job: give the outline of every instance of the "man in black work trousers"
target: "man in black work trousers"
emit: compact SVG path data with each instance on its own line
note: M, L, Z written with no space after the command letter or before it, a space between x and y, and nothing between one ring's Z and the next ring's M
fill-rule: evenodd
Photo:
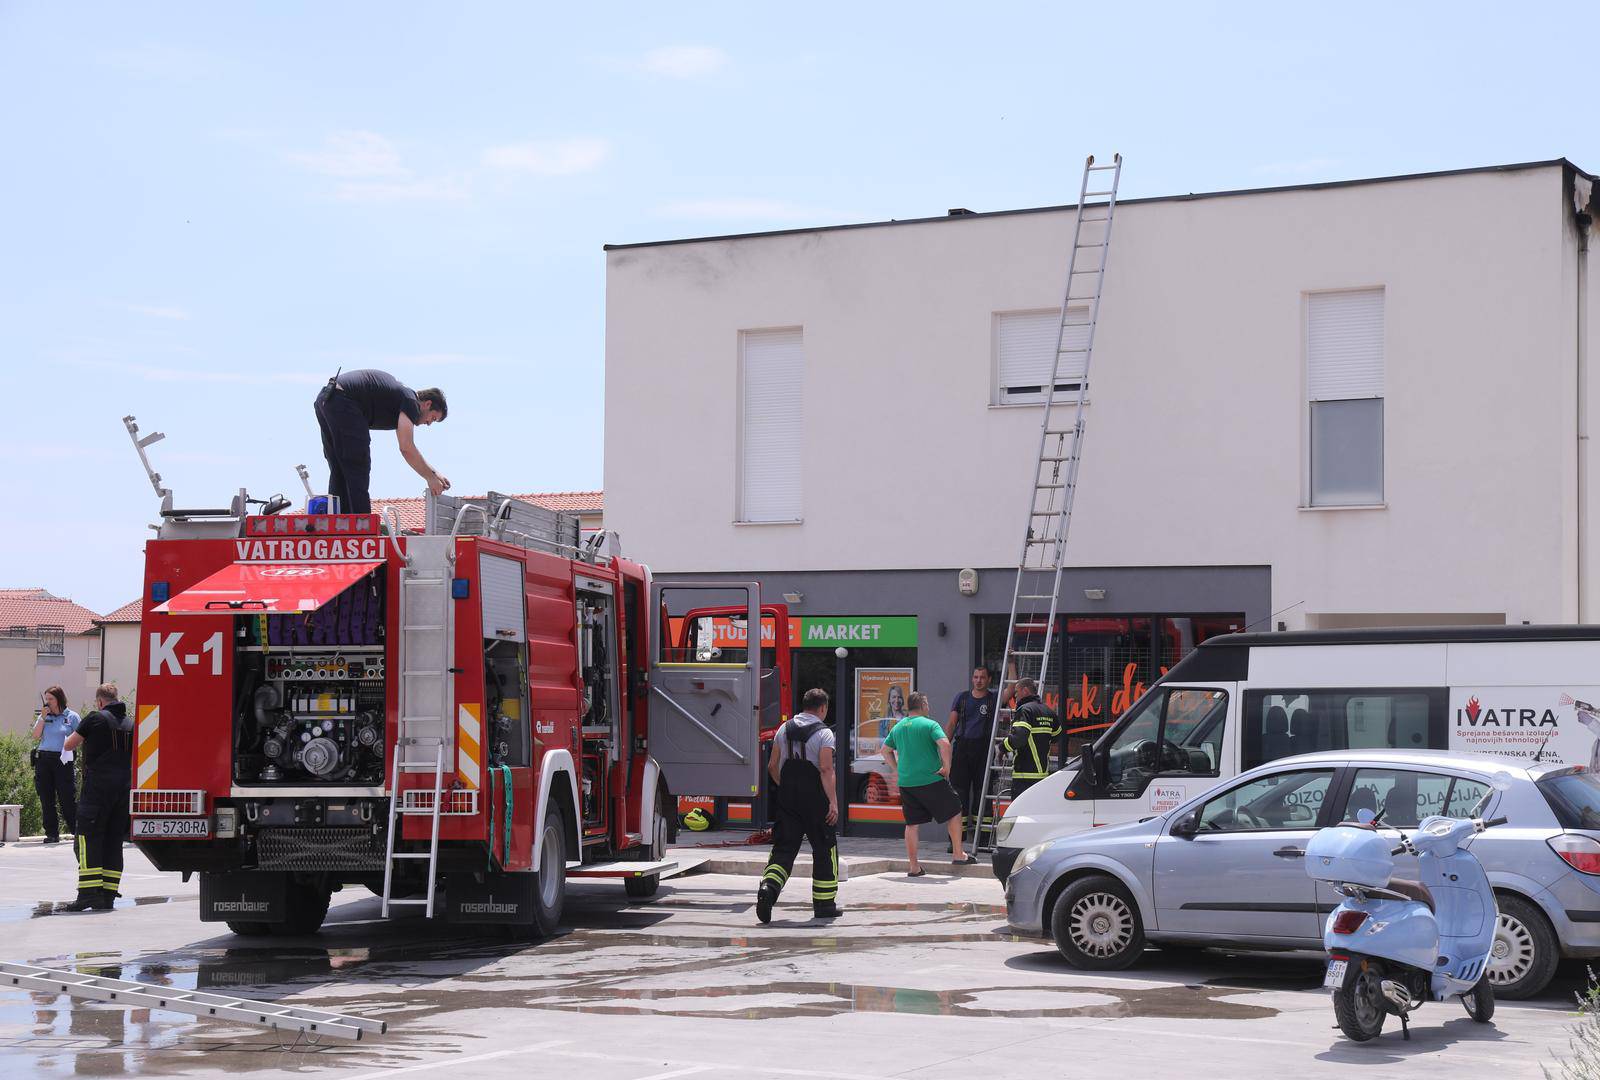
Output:
M119 698L115 684L100 685L96 693L97 709L82 719L76 731L65 739L65 748L77 752L81 746L84 767L83 782L77 812L78 891L76 900L62 907L68 911L110 910L119 892L123 866L123 846L128 830L134 726Z
M946 731L952 742L952 766L950 780L962 802L968 829L982 811L982 799L985 782L984 772L999 705L997 695L990 690L990 672L981 665L974 668L971 674L971 689L959 693L952 702Z
M843 914L836 903L838 891L838 854L835 828L838 818L835 766L835 735L826 725L830 697L823 689L810 689L802 698L802 712L787 722L775 736L767 770L774 781L774 845L757 894L757 916L761 924L769 923L773 908L788 877L803 840L809 839L812 853L812 897L814 918L833 919Z
M447 407L443 393L435 387L413 392L387 372L371 369L337 373L319 393L314 404L330 474L328 494L338 497L341 513L370 513L371 430L396 430L401 456L424 480L431 494L439 495L451 485L427 463L415 446L414 429L446 419Z

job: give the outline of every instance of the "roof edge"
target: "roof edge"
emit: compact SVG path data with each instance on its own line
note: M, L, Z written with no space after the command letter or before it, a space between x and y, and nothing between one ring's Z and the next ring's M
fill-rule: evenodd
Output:
M1571 169L1590 178L1595 177L1564 157L1544 160L1384 176L1254 188L1246 188L1118 200L1119 206L1320 190L1501 172L1514 172L1557 167ZM605 252L860 229L964 221L1076 210L1076 203L1017 209L973 212L954 216L947 215L771 230L602 245Z

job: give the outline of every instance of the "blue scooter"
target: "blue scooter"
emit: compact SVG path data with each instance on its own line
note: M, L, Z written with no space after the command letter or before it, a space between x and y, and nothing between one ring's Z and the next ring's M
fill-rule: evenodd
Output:
M1358 820L1319 830L1307 844L1305 864L1310 877L1331 883L1345 899L1330 914L1323 937L1329 960L1324 986L1332 989L1337 1025L1351 1041L1367 1041L1379 1035L1388 1013L1399 1015L1404 1037L1409 1038L1408 1014L1425 1001L1459 997L1471 1020L1490 1023L1496 1002L1486 972L1498 917L1493 889L1477 859L1461 845L1474 834L1506 822L1504 817L1486 821L1476 818L1494 793L1491 789L1464 819L1430 816L1396 847L1376 830L1381 817L1363 809ZM1408 851L1418 856L1420 881L1393 879L1394 857Z

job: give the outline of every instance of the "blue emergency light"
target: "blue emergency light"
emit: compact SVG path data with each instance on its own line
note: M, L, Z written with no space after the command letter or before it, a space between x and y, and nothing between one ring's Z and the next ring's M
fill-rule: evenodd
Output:
M465 578L453 578L452 583L451 594L453 599L460 600L468 599L470 595L470 580Z
M165 581L151 582L150 590L152 603L157 604L165 603L170 597L170 584Z

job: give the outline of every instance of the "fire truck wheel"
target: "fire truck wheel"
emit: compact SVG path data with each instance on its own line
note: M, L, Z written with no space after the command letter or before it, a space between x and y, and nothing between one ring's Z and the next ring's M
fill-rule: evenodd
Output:
M534 932L541 937L553 935L557 930L564 907L566 882L565 871L567 856L565 849L567 830L561 806L553 800L547 805L539 862L534 879Z
M271 933L271 924L257 922L229 920L226 924L231 932L238 936L245 937L256 937L265 936Z
M269 924L272 932L279 936L302 936L316 933L325 919L332 893L325 885L309 884L291 881L287 887L288 917L283 923Z
M643 858L652 862L664 859L667 851L671 815L666 798L661 798L658 804L650 843L643 853ZM655 896L659 889L660 874L641 877L624 878L625 893L631 898L644 899Z

